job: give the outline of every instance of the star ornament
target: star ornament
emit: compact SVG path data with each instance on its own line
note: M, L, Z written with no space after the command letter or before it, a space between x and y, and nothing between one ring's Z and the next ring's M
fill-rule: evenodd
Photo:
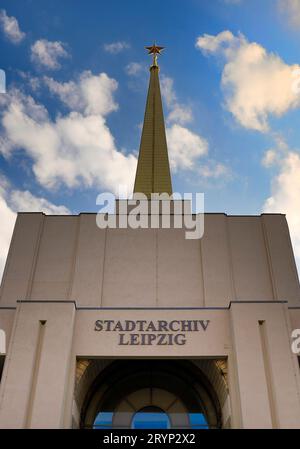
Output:
M155 44L151 45L153 46L144 47L148 50L148 54L155 54L153 55L159 54L160 56L161 52L161 51L166 47L158 46Z

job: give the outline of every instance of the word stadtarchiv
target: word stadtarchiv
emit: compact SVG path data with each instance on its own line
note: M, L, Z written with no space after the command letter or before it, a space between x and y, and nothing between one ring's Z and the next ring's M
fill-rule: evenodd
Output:
M96 320L94 330L98 332L118 332L118 345L186 345L186 334L182 332L193 332L206 331L210 321L208 320L173 320L169 321L163 320L125 320L121 321L113 320Z

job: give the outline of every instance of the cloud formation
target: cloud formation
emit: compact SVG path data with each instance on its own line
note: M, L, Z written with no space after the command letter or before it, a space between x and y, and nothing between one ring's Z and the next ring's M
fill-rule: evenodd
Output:
M61 67L60 60L64 58L68 58L69 55L62 42L58 41L49 41L45 39L38 39L31 47L31 60L39 66L51 70L56 70Z
M181 170L192 170L198 173L203 178L224 178L228 176L228 170L223 164L212 159L208 159L209 151L209 143L203 136L191 130L186 126L194 120L192 108L188 105L179 101L174 88L174 82L172 78L165 76L161 76L161 89L163 98L167 107L168 113L166 117L167 126L166 129L166 134L168 145L170 162L173 172Z
M123 41L119 41L117 42L107 43L103 45L104 50L109 53L112 54L117 54L129 48L130 48L130 46L127 42Z
M266 151L262 160L262 165L268 169L272 169L271 194L265 201L263 205L263 212L276 213L286 213L288 221L295 254L299 266L300 268L300 156L298 151L290 149L282 137L271 130L269 123L271 116L280 117L291 109L300 107L300 76L299 65L287 65L278 55L269 52L258 43L250 42L240 33L237 37L227 30L215 35L201 35L196 42L196 47L206 55L212 54L224 61L221 83L225 99L225 106L233 115L238 123L246 128L269 133L275 141L275 145ZM296 8L296 2L289 2L285 3L289 7L293 4Z
M130 76L137 76L144 72L145 72L145 68L144 64L137 62L130 62L125 68L125 72Z
M91 71L84 71L75 82L73 80L63 83L58 82L52 78L48 77L43 78L44 82L52 94L56 95L70 110L79 112L85 115L97 115L97 114L105 116L111 112L117 110L118 106L113 97L114 94L118 87L118 83L113 79L108 77L104 72L94 76Z
M118 190L118 185L127 185L130 191L132 187L137 160L132 154L126 155L117 149L113 136L106 122L106 115L117 108L113 95L117 85L115 80L111 79L105 74L94 75L90 72L84 72L76 82L59 83L50 78L46 78L46 83L53 94L57 95L67 108L67 113L52 119L43 105L37 103L31 96L25 95L18 90L14 90L0 100L3 106L1 110L2 140L0 151L4 157L8 158L17 152L24 151L33 160L32 170L38 182L47 189L57 189L61 184L71 188L80 187L93 187L107 189L114 192Z
M221 163L211 159L203 158L209 154L209 144L207 140L198 133L191 130L187 127L194 121L193 112L191 106L180 101L174 87L174 80L170 77L163 75L160 78L161 93L166 107L166 134L168 146L170 164L174 174L180 170L193 170L198 173L204 178L227 178L229 173L228 168ZM143 65L138 63L139 65L136 69L134 66L132 75L136 76L141 74L145 69Z
M192 122L193 118L192 110L189 106L179 102L176 94L174 88L174 82L172 78L163 76L161 78L161 85L162 95L166 103L169 113L166 119L168 123L174 122L183 125Z
M196 40L196 47L206 54L213 54L224 59L224 66L222 74L222 87L225 98L225 106L233 115L239 124L246 128L264 132L269 131L269 117L274 116L280 117L289 110L300 107L300 96L296 94L293 88L295 71L300 68L298 64L290 65L286 64L278 55L269 52L263 47L257 43L248 41L243 34L236 36L227 30L215 35L204 34Z
M189 170L195 168L195 164L198 158L207 154L208 152L208 143L206 139L184 127L178 124L174 124L169 127L167 127L166 132L169 150L170 164L175 173L178 169Z
M50 202L46 199L41 197L37 197L27 190L23 191L19 190L11 190L9 197L9 204L13 211L20 212L43 212L49 215L68 215L71 213L69 209L62 205L58 206Z
M7 15L6 10L2 9L1 11L0 9L0 25L4 33L8 40L15 44L19 44L25 37L25 33L20 29L17 19L15 17Z
M300 269L300 155L297 151L289 149L286 145L267 151L267 160L271 156L272 164L278 168L278 173L273 177L271 188L271 194L266 200L263 206L263 211L270 213L286 213L295 255L298 266Z

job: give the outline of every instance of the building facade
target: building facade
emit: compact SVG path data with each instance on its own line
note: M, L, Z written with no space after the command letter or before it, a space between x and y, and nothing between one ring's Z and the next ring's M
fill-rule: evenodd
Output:
M279 214L263 214L259 216L229 216L222 213L204 215L204 236L200 239L185 239L185 228L161 228L133 229L119 227L102 229L97 226L97 215L88 213L69 216L48 216L42 213L18 213L0 292L0 328L6 332L6 354L1 355L0 410L0 428L17 428L142 427L145 416L161 427L182 428L300 428L300 378L299 359L291 350L292 330L300 327L300 287L286 217ZM156 59L157 46L148 48L155 55L150 71L150 81L134 193L142 192L148 197L153 193L172 193L172 189L159 84L159 70ZM116 203L116 215L119 219L120 209Z

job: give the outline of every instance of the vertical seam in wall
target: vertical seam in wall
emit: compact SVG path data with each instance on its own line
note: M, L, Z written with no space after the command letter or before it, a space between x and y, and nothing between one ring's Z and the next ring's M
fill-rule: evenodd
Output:
M264 221L264 220L263 216L260 220L263 236L265 247L267 257L268 265L268 269L272 288L273 300L279 300L278 296L275 279L273 269L271 256L270 249L269 241L267 233L267 230Z
M270 358L269 347L267 339L266 328L266 321L262 320L258 322L260 339L262 352L264 368L267 389L268 395L270 412L273 430L278 428L278 419L276 407L276 403L274 385L272 373L270 365Z
M107 227L105 228L104 243L103 257L102 272L102 276L101 288L100 303L100 307L104 306L103 305L104 286L105 273L106 257L107 239L107 235L108 229Z
M69 360L68 367L66 371L66 378L63 413L62 414L62 428L67 429L73 429L73 403L75 402L77 408L77 405L75 399L76 370L77 366L77 362L76 351L74 351L73 345L75 330L75 324L74 327L72 337L72 342ZM68 379L72 379L69 382ZM79 421L78 424L79 427Z
M77 218L76 228L75 239L75 243L72 258L72 264L70 272L69 283L67 293L67 298L70 299L72 293L74 281L75 271L77 259L79 242L79 237L81 225L81 216L80 214ZM74 298L75 301L78 298Z
M70 397L71 405L71 422L72 420L72 411L73 391L73 387L71 392L70 384L75 383L76 372L76 353L73 348L74 344L75 325L76 315L76 308L73 312L74 314L72 317L72 333L70 342L69 351L67 358L67 362L64 379L64 385L63 402L61 410L60 425L61 429L66 427L67 414L68 410L67 411L68 405L69 393L71 393ZM75 364L75 370L72 372L72 360L74 356L75 361L73 360ZM69 380L72 376L74 373L74 377L70 382Z
M39 321L38 337L37 338L33 369L29 394L25 424L25 428L30 428L31 425L33 408L36 392L39 371L42 352L43 343L45 334L46 321Z
M42 217L38 232L38 235L36 240L34 253L32 267L28 282L26 294L26 299L31 299L33 287L34 280L36 272L37 262L39 252L40 248L40 244L42 237L42 236L44 229L45 215L42 215Z
M225 220L226 239L228 256L229 264L229 271L231 289L232 297L231 301L232 300L236 300L237 298L238 300L235 286L235 282L233 264L231 246L230 236L229 227L228 217L226 216L224 220Z
M241 400L241 395L239 375L238 357L237 357L235 340L236 342L236 334L234 328L232 312L231 310L229 317L230 339L230 351L228 355L228 385L230 401L231 415L231 421L233 425L237 426L237 428L243 428L244 423L243 416Z
M206 305L205 290L205 281L204 276L203 259L202 244L202 240L200 237L199 242L200 257L201 263L201 269L202 281L202 285L203 303L203 307L207 306Z

